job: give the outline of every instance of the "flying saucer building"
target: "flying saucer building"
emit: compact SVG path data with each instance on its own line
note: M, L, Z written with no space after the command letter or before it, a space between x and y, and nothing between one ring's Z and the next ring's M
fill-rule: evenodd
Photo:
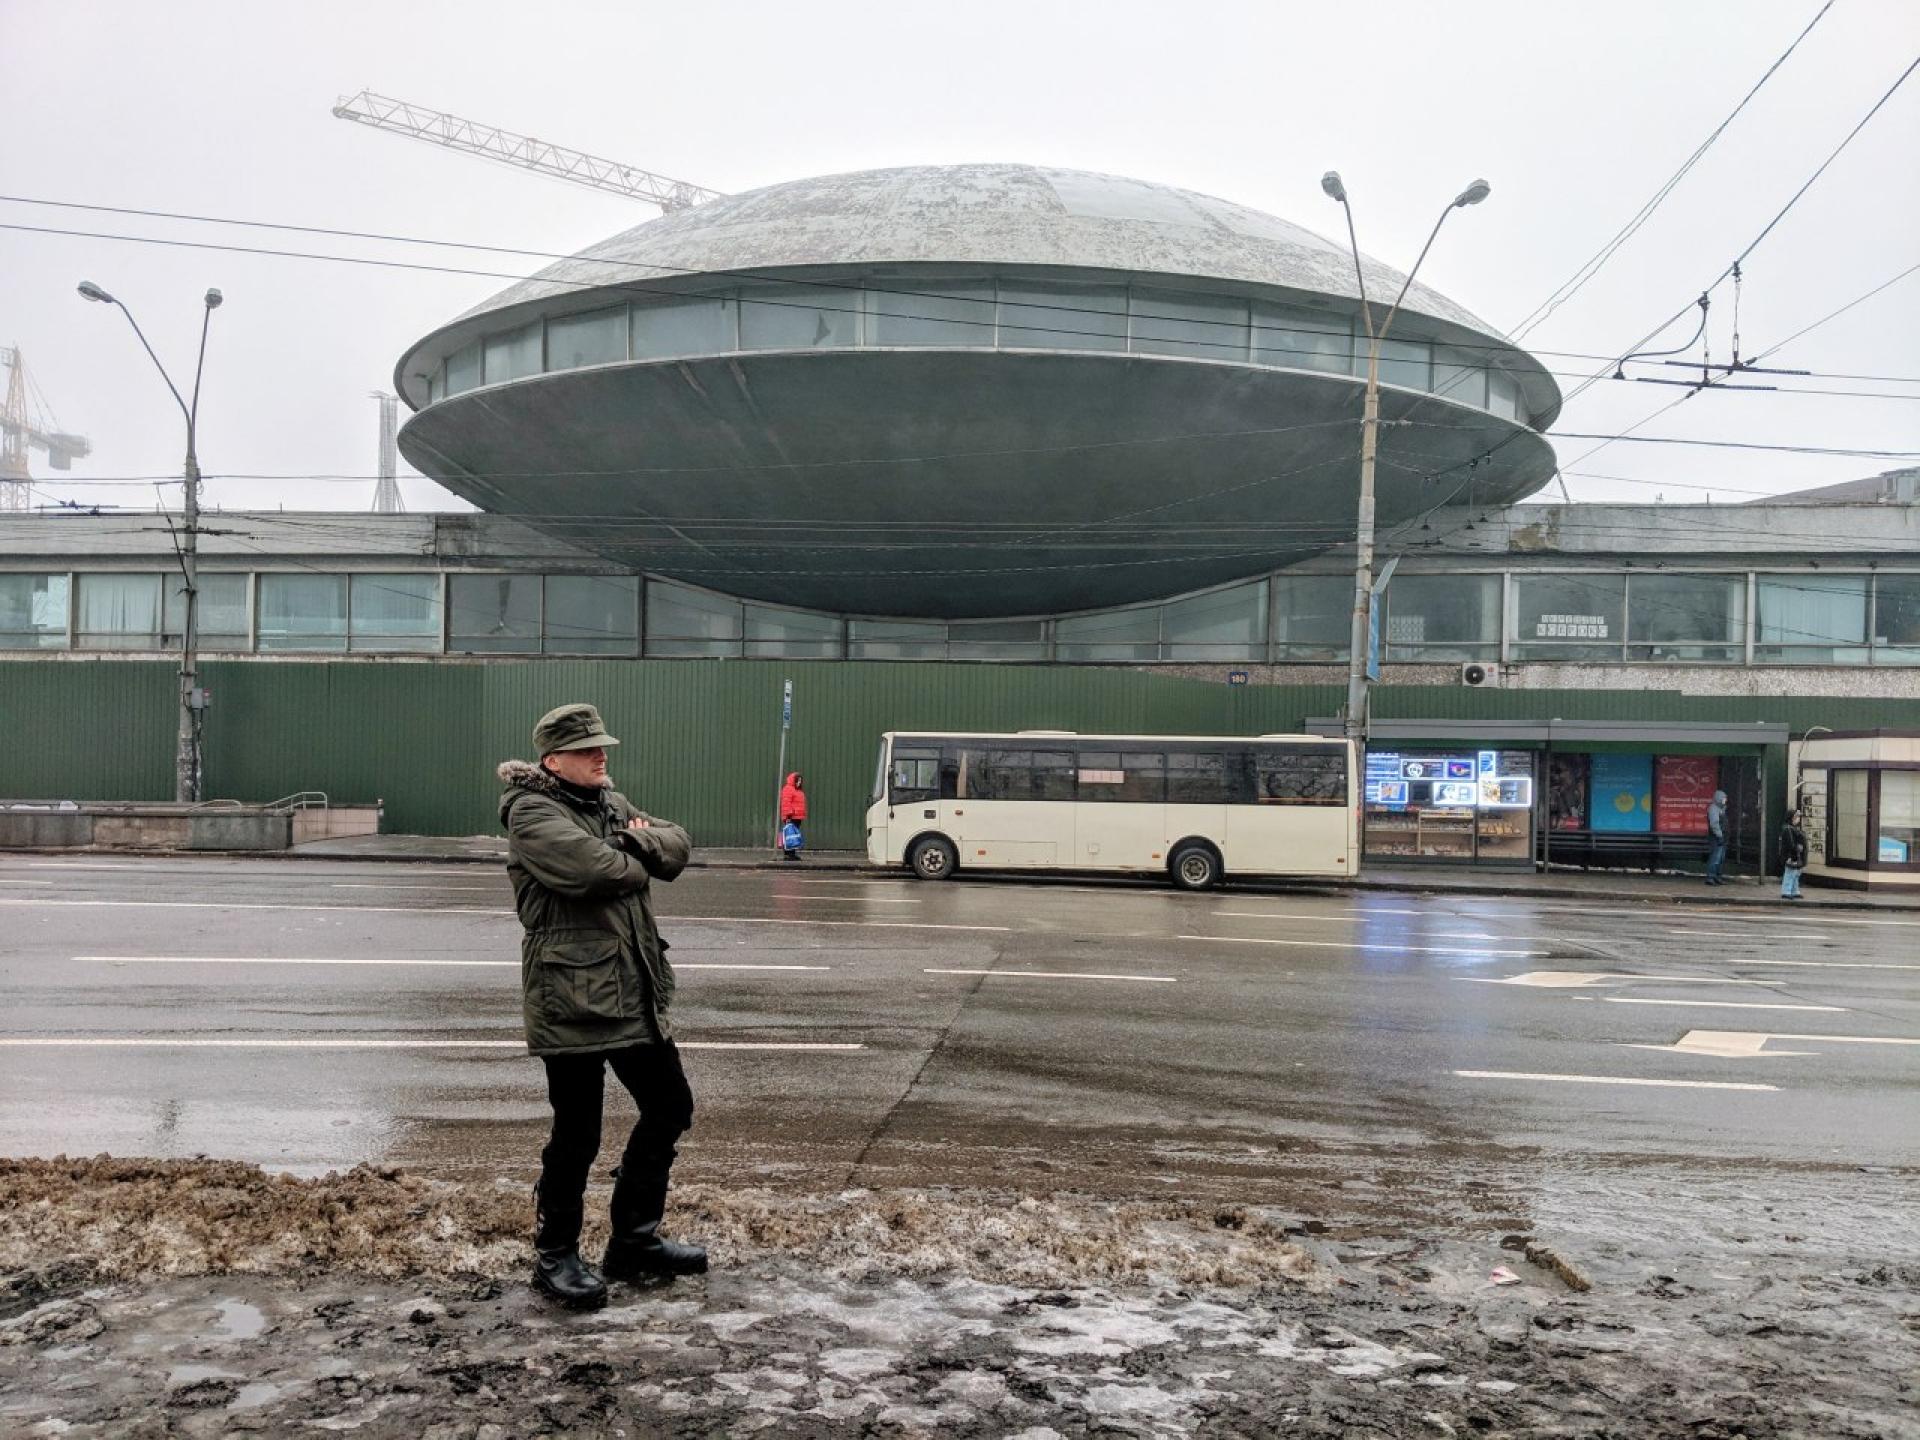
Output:
M956 620L1084 614L1204 590L1292 564L1352 535L1366 351L1354 265L1346 248L1282 220L1217 198L1117 177L1019 164L888 169L803 180L732 196L635 227L519 283L418 341L397 364L396 386L415 411L398 440L413 465L485 510L516 518L617 565L745 601L853 616ZM1502 504L1535 490L1552 471L1545 430L1561 396L1543 366L1460 306L1416 284L1383 348L1378 516L1387 527L1454 500ZM1366 260L1366 287L1379 313L1404 277Z

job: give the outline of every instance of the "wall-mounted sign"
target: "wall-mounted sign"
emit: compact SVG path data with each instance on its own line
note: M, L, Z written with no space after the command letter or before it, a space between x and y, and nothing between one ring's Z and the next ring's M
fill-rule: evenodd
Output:
M1605 615L1543 614L1536 618L1534 638L1558 638L1588 640L1604 640L1609 638L1609 619Z

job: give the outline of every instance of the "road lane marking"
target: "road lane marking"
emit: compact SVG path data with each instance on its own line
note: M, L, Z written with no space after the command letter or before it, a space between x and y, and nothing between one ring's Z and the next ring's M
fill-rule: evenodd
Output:
M920 922L890 922L820 919L670 915L662 914L659 920L675 923L762 924L809 925L866 928L900 928L934 930L1010 932L1013 926L944 924Z
M1778 935L1758 930L1732 931L1706 930L1682 928L1668 928L1667 934L1707 937L1778 941ZM1829 936L1797 930L1792 938L1796 940L1828 940Z
M1639 997L1608 997L1599 997L1608 1003L1621 1003L1702 1008L1735 1008L1783 1011L1810 1011L1847 1013L1847 1007L1811 1004L1793 1004L1750 1002L1720 1002L1705 1000L1656 999Z
M1751 957L1716 957L1708 955L1701 956L1669 957L1657 955L1642 955L1635 958L1634 963L1683 963L1687 964L1718 963L1737 968L1751 966L1781 966L1807 968L1861 968L1906 971L1920 970L1920 965L1890 962L1803 960Z
M1348 942L1288 939L1264 937L1203 936L1182 934L1172 937L1180 940L1213 943L1256 944L1313 948L1335 948L1359 950L1378 950L1396 953L1427 953L1498 958L1542 958L1547 952L1543 951L1421 946L1370 942Z
M0 884L19 886L50 887L56 882L49 880L15 878L8 876L0 875Z
M457 891L465 893L498 893L501 884L482 885L435 885L392 882L332 882L332 888L425 891L444 893Z
M1470 983L1513 985L1538 988L1579 988L1609 981L1661 984L1678 984L1701 983L1760 986L1778 986L1787 983L1783 981L1757 981L1733 978L1690 976L1647 976L1623 972L1593 972L1533 971L1510 977L1458 977Z
M1177 977L1081 972L1054 972L972 969L943 969L927 968L922 971L927 974L984 976L996 978L1033 978L1108 981L1135 981L1153 983L1177 983Z
M1638 1043L1623 1043L1620 1048L1637 1048L1724 1058L1777 1058L1813 1055L1819 1051L1771 1051L1764 1048L1770 1040L1818 1043L1896 1045L1920 1046L1920 1038L1767 1032L1726 1032L1710 1030L1690 1030L1677 1042L1666 1046Z
M73 956L75 963L136 964L204 964L375 966L462 967L490 967L521 968L518 960L484 959L323 957L201 957L179 956ZM673 962L675 970L784 971L828 971L833 967L825 965L767 964L719 962Z
M19 1048L128 1048L151 1047L177 1048L384 1049L527 1048L525 1039L315 1039L192 1037L84 1037L0 1037L0 1047ZM836 1052L865 1050L864 1043L680 1041L675 1042L678 1049L765 1051Z
M1520 1072L1454 1070L1454 1076L1469 1078L1677 1088L1703 1088L1744 1091L1777 1091L1779 1087L1760 1083L1657 1079L1651 1078Z

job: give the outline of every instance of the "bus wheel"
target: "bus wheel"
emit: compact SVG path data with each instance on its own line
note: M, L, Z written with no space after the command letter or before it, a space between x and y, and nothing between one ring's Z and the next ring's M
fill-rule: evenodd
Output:
M1220 881L1221 865L1217 856L1209 847L1199 844L1190 844L1182 847L1173 854L1169 863L1171 877L1176 887L1194 891L1210 889Z
M908 864L917 878L932 880L950 878L957 866L957 854L951 843L941 837L925 837L912 846L908 856Z

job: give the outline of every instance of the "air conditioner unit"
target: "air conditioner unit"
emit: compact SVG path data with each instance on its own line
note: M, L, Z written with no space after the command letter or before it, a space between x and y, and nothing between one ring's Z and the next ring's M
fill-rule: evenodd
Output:
M1483 662L1466 662L1461 667L1461 684L1470 687L1497 687L1500 683L1500 674L1498 664Z

